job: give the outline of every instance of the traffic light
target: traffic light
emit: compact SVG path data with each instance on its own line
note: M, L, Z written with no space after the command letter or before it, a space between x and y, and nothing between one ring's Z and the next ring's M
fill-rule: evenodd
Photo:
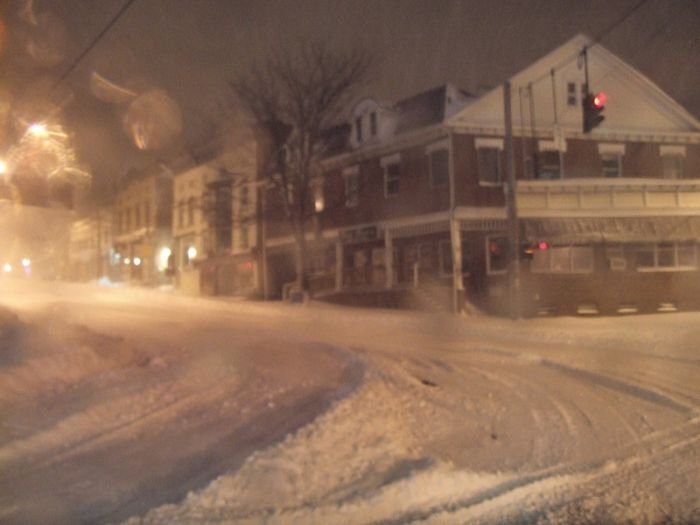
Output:
M605 118L601 113L604 111L607 98L604 92L600 92L595 94L589 92L583 100L583 129L584 133L587 133L602 123Z

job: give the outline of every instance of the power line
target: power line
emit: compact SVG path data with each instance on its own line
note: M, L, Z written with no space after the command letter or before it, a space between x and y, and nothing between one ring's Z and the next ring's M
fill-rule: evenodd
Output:
M614 30L625 22L643 6L649 0L641 0L616 21L610 25L595 38L593 40L589 45L585 46L586 49L589 49L600 43L601 40L607 36ZM529 82L531 84L535 84L555 73L582 55L582 51L577 51L576 53L563 60L544 74Z
M73 71L82 60L114 25L136 0L126 0L126 1L115 15L110 20L107 24L93 39L90 43L73 61L66 70L55 83L54 88L59 84Z

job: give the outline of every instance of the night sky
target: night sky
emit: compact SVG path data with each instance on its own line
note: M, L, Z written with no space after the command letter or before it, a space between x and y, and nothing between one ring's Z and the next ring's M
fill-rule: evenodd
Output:
M390 102L450 81L472 92L497 84L581 31L595 38L637 5L640 0L529 0L525 1L375 0L137 0L65 80L75 96L65 115L75 133L80 155L93 168L98 186L117 179L130 165L142 165L151 158L167 156L171 151L143 154L131 146L120 125L121 108L96 100L88 90L88 76L95 71L115 82L136 89L156 86L167 91L179 105L184 117L184 135L177 146L197 141L217 118L230 96L226 81L281 46L309 38L322 39L332 46L361 46L373 50L377 60L371 82L362 93ZM694 114L700 117L700 0L649 0L623 23L614 29L600 42L646 75ZM59 76L122 6L125 0L35 0L34 13L51 12L65 28L65 58L60 64L32 74ZM2 12L10 33L23 0L13 0Z

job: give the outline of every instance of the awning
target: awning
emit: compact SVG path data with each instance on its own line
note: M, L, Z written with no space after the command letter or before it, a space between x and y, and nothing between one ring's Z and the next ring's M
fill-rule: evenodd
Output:
M700 241L700 217L693 216L679 217L655 217L597 218L525 219L521 220L523 234L525 239L534 242L542 240L554 243L628 242Z

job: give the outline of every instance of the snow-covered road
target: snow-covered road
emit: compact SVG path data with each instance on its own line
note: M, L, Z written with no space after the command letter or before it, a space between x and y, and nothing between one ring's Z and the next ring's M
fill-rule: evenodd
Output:
M318 305L302 306L209 301L140 290L110 290L74 285L34 285L0 282L0 301L19 314L21 323L6 320L0 339L0 523L114 521L133 516L133 523L607 523L700 523L700 314L682 314L602 319L547 319L515 322L479 317L455 318L400 312L353 310Z

